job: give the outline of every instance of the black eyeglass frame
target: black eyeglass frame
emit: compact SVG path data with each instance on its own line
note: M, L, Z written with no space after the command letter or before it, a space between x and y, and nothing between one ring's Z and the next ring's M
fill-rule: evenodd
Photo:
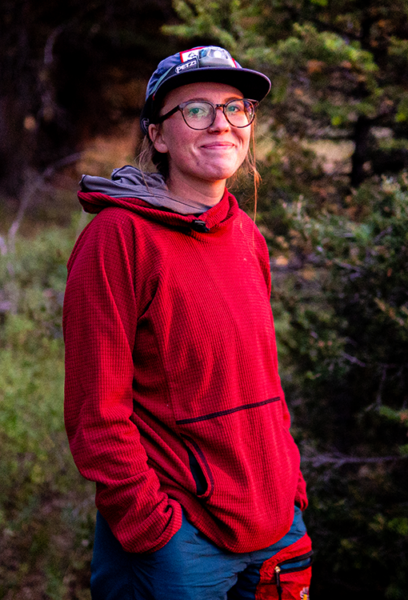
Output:
M228 123L233 127L240 128L244 128L250 125L254 120L256 114L256 110L259 104L259 101L246 98L239 98L235 99L232 99L225 103L221 104L215 104L207 100L189 100L178 105L163 115L156 119L156 124L160 124L165 120L169 118L178 111L180 111L187 126L194 130L204 130L212 126L216 118L216 112L217 108L222 108L223 113ZM192 127L187 121L183 112L185 107L190 104L196 103L200 102L208 104L213 108L213 119L211 123L205 127L199 128ZM231 123L225 111L225 107L232 103L237 101L250 102L253 106L253 114L251 119L247 124L240 126Z

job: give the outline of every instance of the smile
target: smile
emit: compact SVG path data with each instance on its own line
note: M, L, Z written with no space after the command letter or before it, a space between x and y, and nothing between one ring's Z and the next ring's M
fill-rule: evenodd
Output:
M204 149L217 150L225 150L234 149L236 146L232 143L224 143L216 142L218 143L214 143L204 144L204 145L200 147Z

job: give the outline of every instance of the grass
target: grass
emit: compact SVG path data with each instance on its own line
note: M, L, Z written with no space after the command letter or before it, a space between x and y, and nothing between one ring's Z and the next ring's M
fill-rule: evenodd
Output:
M7 600L28 599L83 600L91 598L88 589L95 513L93 484L84 480L77 471L70 454L63 421L64 349L61 328L61 313L66 274L65 265L75 238L74 227L48 229L29 239L19 239L15 255L0 257L0 292L11 306L11 310L0 315L0 442L2 450L0 457L0 550L2 558L0 568L0 598Z

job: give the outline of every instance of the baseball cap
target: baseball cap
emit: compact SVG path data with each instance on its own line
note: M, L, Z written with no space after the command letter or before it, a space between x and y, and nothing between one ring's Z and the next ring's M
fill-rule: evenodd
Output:
M243 68L230 54L227 50L216 46L203 46L179 52L162 60L148 82L145 101L140 120L142 132L146 135L151 121L154 106L170 91L176 88L190 83L203 82L218 82L233 86L240 90L245 97L260 101L266 96L271 87L271 82L267 76L257 71Z

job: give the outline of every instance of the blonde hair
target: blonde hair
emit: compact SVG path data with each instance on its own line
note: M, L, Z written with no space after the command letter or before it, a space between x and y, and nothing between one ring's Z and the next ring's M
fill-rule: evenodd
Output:
M160 153L155 148L152 141L148 135L145 135L142 141L140 151L136 159L136 165L142 172L151 172L155 170L163 176L166 181L169 174L169 166L167 154Z

